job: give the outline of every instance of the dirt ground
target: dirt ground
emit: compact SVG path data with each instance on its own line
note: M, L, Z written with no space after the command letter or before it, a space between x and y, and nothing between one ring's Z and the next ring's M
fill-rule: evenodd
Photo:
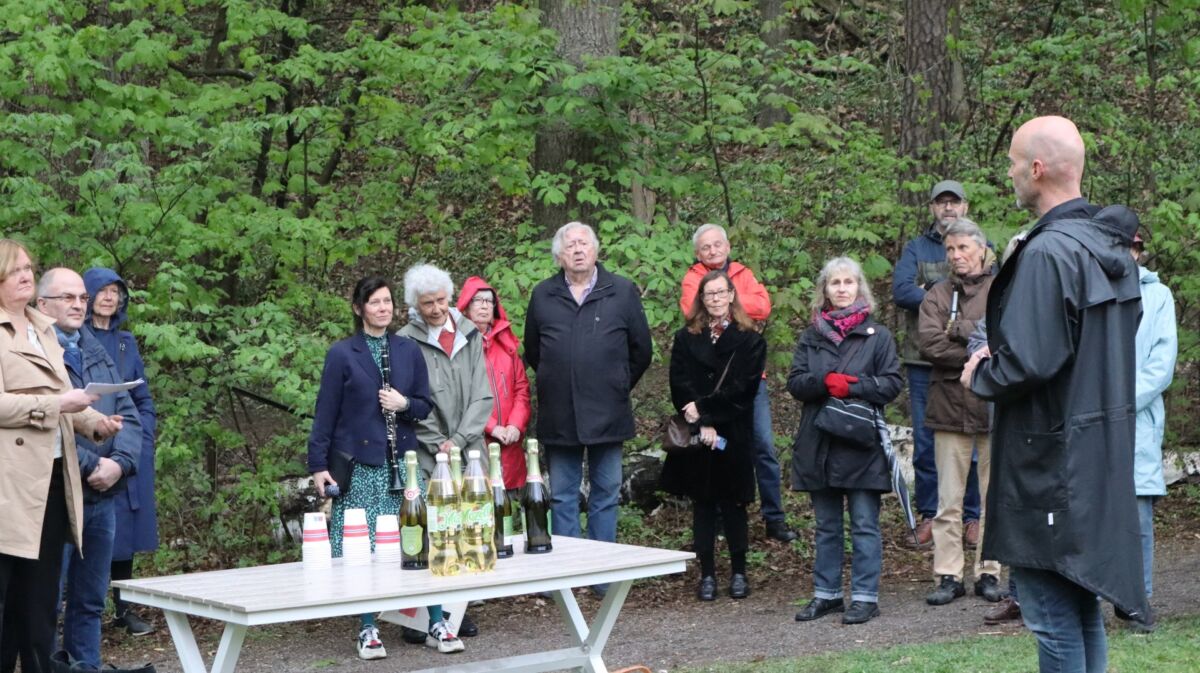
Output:
M793 615L812 590L809 577L797 578L794 572L772 572L768 563L751 572L752 596L738 602L723 596L713 603L700 603L692 597L697 576L694 568L684 575L634 584L604 656L610 670L641 663L658 672L723 661L746 661L951 639L980 634L1004 636L1020 632L1020 626L985 627L981 616L991 605L971 595L942 607L927 606L922 598L934 585L921 571L922 559L931 552L910 552L903 569L886 573L881 590L881 616L866 625L844 626L836 616L805 624L794 622ZM383 661L365 662L356 658L353 641L358 619L344 618L250 628L237 669L246 673L328 671L359 673L421 669L526 653L570 644L553 601L528 596L491 601L470 611L480 627L480 636L466 640L465 653L444 656L422 646L404 644L397 626L382 624L381 633L390 656ZM1200 533L1183 533L1159 540L1153 606L1162 618L1200 613ZM162 673L182 670L161 615L156 615L157 633L137 639L106 629L105 658L123 667L151 660ZM193 620L201 646L210 662L221 632L211 621ZM576 593L586 616L591 617L599 603L587 592ZM782 545L768 543L774 555L794 553ZM1110 628L1121 627L1110 618Z

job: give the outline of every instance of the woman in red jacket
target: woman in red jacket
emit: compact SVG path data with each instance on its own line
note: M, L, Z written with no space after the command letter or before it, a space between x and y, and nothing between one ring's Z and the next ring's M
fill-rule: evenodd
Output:
M526 464L521 442L531 415L529 386L524 363L518 353L519 341L515 335L495 289L480 277L474 276L467 279L457 300L457 308L474 323L484 337L483 345L488 374L494 397L493 411L485 427L485 434L489 440L501 443L501 463L506 490L512 492L524 486L526 478Z

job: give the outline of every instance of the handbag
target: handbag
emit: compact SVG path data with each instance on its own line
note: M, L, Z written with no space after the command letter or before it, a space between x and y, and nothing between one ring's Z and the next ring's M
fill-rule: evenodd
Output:
M879 439L876 418L877 411L872 403L856 398L838 398L830 396L818 412L813 422L819 430L862 448L875 448ZM836 371L843 374L845 367L867 340L857 340L848 348Z
M354 462L353 456L346 452L334 449L329 453L328 470L339 489L340 497L345 497L350 493Z
M688 453L699 449L703 446L700 441L698 432L693 431L692 424L688 423L682 413L676 413L668 417L662 439L662 448L669 454ZM732 354L712 392L717 392L725 379L733 359Z

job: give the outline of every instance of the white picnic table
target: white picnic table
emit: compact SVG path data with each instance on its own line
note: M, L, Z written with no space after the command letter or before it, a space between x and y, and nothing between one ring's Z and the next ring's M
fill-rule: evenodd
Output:
M124 600L163 609L184 673L234 673L247 628L252 626L472 601L540 592L552 592L573 643L570 647L491 660L435 667L419 673L538 672L577 668L592 673L606 673L602 654L634 579L683 572L693 553L554 536L552 553L527 555L518 550L512 558L498 560L495 572L435 578L430 571L401 570L399 564L343 565L339 558L328 569L306 569L300 562L113 582ZM189 615L225 622L224 630L210 670L205 665L188 620ZM570 589L607 583L611 585L590 625L585 619Z

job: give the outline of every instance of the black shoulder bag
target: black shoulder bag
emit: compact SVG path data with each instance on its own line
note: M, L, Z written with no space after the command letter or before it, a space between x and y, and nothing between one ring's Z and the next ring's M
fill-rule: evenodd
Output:
M838 398L830 396L816 415L815 424L818 429L827 434L859 447L869 449L878 445L879 437L876 422L877 409L870 402L856 398ZM857 340L849 346L840 362L836 371L842 373L868 339Z

